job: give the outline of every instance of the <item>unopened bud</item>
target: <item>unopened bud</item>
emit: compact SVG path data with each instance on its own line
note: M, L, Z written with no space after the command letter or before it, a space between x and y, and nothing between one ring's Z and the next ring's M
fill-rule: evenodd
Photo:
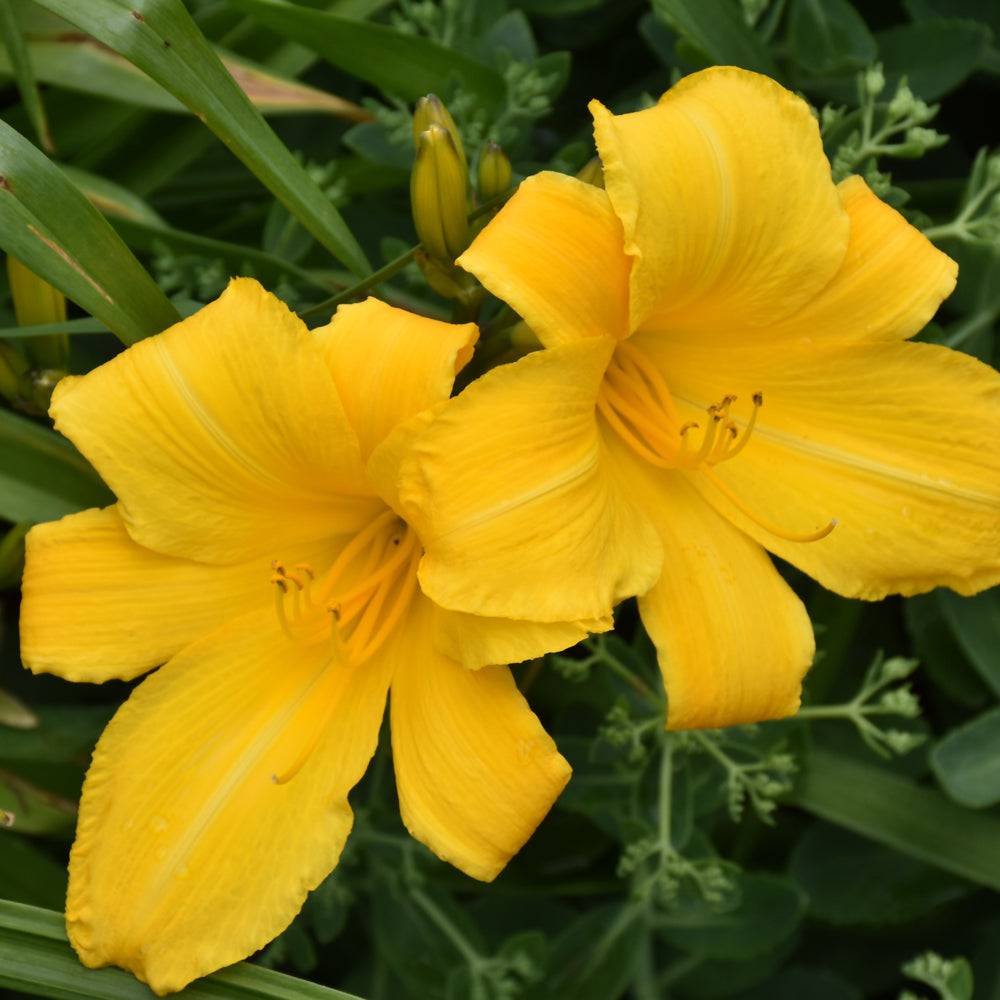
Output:
M441 125L433 124L419 135L415 162L411 177L411 207L418 237L425 250L433 257L451 264L469 244L469 229L467 219L467 177L463 160L458 153L449 131Z
M14 257L8 254L6 267L18 326L24 327L65 322L67 313L65 296ZM24 348L29 365L41 368L63 368L67 364L69 352L69 338L65 333L24 338Z
M604 189L604 181L603 168L599 157L595 156L576 174L577 178L593 186Z
M420 98L416 104L413 117L413 128L414 144L419 148L420 135L436 123L446 129L451 136L462 163L463 174L468 175L468 164L458 127L444 104L438 96L432 93Z
M24 357L11 344L4 340L0 340L0 395L12 402L20 396L22 375L30 368Z
M477 187L479 195L482 201L487 201L502 194L508 190L511 183L512 173L510 161L500 145L490 139L480 155L477 174Z

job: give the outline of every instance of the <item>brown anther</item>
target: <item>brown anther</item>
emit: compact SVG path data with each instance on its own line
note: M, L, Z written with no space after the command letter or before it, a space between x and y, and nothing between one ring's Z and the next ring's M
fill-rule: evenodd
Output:
M309 564L303 563L299 563L294 566L295 570L306 574L309 578L311 580L315 579L313 570Z
M689 430L696 429L700 427L699 423L695 421L688 421L680 427L679 434L683 437Z
M288 588L287 579L280 573L274 573L270 579L270 582L276 584L281 588L282 592L287 594Z
M758 407L762 405L763 401L763 396L762 392L758 390L754 392L752 397L754 404Z

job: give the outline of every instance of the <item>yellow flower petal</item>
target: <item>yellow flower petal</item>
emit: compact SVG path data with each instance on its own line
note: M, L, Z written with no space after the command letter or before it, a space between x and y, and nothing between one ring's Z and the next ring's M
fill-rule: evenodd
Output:
M330 644L292 645L265 613L242 619L187 649L141 684L111 722L98 745L84 788L77 838L71 857L67 917L70 939L85 964L95 967L114 963L130 970L160 993L180 989L191 980L249 955L284 929L298 911L306 895L334 868L353 819L346 795L361 776L375 748L389 678L386 671L329 666ZM316 719L335 705L333 720L299 772L284 785L271 780L313 742Z
M823 346L799 341L771 353L727 351L715 356L715 387L697 386L700 363L709 361L709 353L684 357L684 396L709 399L721 384L746 399L755 388L763 391L763 402L752 437L740 455L716 466L715 471L751 510L790 532L810 531L837 517L839 524L826 539L798 544L763 530L696 474L692 479L709 501L757 541L838 593L872 600L894 593L912 595L943 584L968 595L1000 581L1000 375L968 355L921 343L885 343Z
M417 601L407 626L408 658L399 662L392 684L391 717L393 754L402 818L410 833L441 857L476 879L491 881L535 830L570 777L570 769L516 687L507 666L468 670L433 650L434 612L428 601Z
M623 253L622 230L604 191L567 176L546 172L525 179L514 196L457 262L477 277L485 287L512 306L521 315L542 343L548 346L588 337L609 336L620 338L627 336L629 260Z
M363 497L366 491L357 440L338 401L336 388L313 336L283 304L250 279L235 279L221 298L159 336L138 343L89 375L59 383L52 408L58 428L77 444L117 495L125 524L136 542L163 553L214 562L235 562L267 554L271 549L359 529L381 505Z
M805 102L766 77L731 67L718 67L688 76L669 91L654 108L615 117L594 101L591 106L608 195L625 228L625 252L634 256L631 280L631 322L633 329L656 315L658 324L707 330L741 317L753 325L779 321L809 301L837 273L848 241L849 223L833 184L815 120Z
M59 521L36 525L28 535L20 620L21 653L24 664L35 672L53 672L70 681L100 683L112 678L130 679L166 661L183 647L250 611L274 605L272 571L267 558L225 567L164 556L136 544L128 534L115 507L72 514ZM302 561L315 566L328 565L344 543L340 537L278 553L290 566Z
M397 424L450 397L455 375L469 361L479 332L474 324L454 325L422 317L371 298L360 304L341 306L329 325L313 332L321 346L350 421L358 436L364 460Z
M668 698L667 726L671 729L714 728L784 717L798 710L802 679L812 662L815 649L812 627L804 606L778 573L762 548L720 517L689 484L685 473L657 471L622 453L622 473L662 536L664 554L662 574L654 588L639 599L640 617L655 644Z
M957 265L904 219L900 214L875 196L860 177L850 176L837 187L851 221L851 236L842 265L836 276L812 301L786 320L760 332L761 339L772 341L784 337L838 340L906 339L920 331L932 318L942 300L950 294L956 284Z
M452 400L418 440L401 468L399 493L405 516L418 533L426 550L419 575L425 593L444 607L492 617L554 622L605 618L619 600L650 588L660 569L660 547L655 532L606 466L594 410L598 387L615 342L610 338L592 338L531 354L515 364L493 370Z
M515 663L569 648L586 638L589 634L609 631L615 626L611 617L578 622L531 622L520 620L483 617L479 615L447 610L435 605L438 618L435 627L435 643L438 650L468 668L477 669L486 665Z

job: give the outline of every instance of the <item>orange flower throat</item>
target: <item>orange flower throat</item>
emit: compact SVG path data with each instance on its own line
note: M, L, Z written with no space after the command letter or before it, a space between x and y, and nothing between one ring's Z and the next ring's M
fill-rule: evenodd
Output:
M793 541L808 542L826 537L838 523L834 518L821 529L806 533L791 533L773 524L749 508L715 472L712 466L736 457L749 443L764 396L759 390L753 394L753 410L742 431L729 413L737 396L729 394L706 409L707 421L699 444L692 440L701 426L696 420L682 423L665 380L643 351L626 340L617 345L605 374L597 399L598 411L623 440L643 459L658 468L691 470L702 474L736 507L756 524L771 534Z

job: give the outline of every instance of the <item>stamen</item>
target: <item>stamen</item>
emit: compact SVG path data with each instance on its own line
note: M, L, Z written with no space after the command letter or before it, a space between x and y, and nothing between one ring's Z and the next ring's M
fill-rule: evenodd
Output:
M418 588L417 567L423 551L415 533L390 510L373 520L346 545L323 578L315 602L309 591L315 575L307 564L297 564L291 573L277 560L271 565L278 619L284 633L294 640L314 642L326 641L331 644L329 660L309 684L306 704L295 723L295 729L305 733L294 760L271 775L274 782L281 785L291 780L306 763L327 730L340 699L343 671L361 668L377 653L408 612ZM291 618L287 610L289 595L294 604ZM301 594L306 606L304 615L299 603ZM352 583L345 588L345 578Z
M728 393L706 410L709 418L699 443L694 441L690 432L702 429L697 421L681 422L671 394L659 370L642 349L625 340L617 345L598 394L597 409L606 422L637 455L653 466L664 469L682 469L702 474L741 511L758 526L777 537L799 542L815 541L827 536L837 524L836 518L815 532L793 533L780 528L749 509L714 471L713 466L735 458L746 448L754 431L763 399L761 390L752 395L753 409L743 429L729 414L738 396Z
M752 521L768 533L787 540L797 542L808 542L817 541L828 536L839 523L837 518L832 518L826 526L814 532L799 534L788 532L775 525L750 509L710 466L704 465L699 470L733 505Z

